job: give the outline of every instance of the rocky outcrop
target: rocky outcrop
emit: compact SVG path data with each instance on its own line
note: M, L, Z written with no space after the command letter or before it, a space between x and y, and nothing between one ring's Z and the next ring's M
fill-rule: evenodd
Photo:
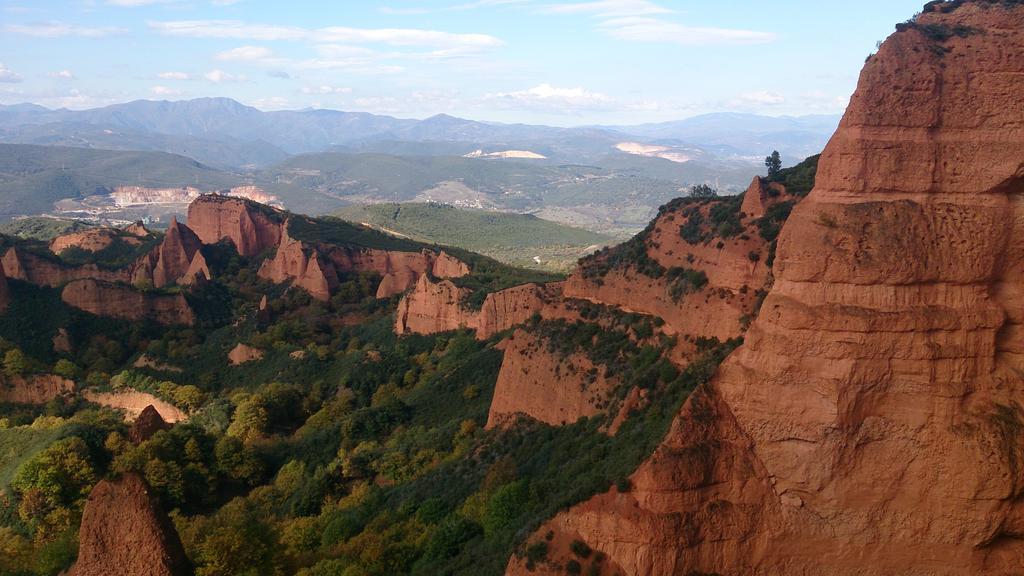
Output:
M448 254L443 250L433 259L432 270L432 276L439 278L459 278L470 274L470 270L467 264L456 258Z
M11 246L0 259L15 278L41 286L58 287L74 280L93 279L108 282L162 287L177 283L190 284L201 274L205 280L210 278L209 270L200 251L201 242L192 230L173 219L160 245L122 268L112 269L89 263L76 266L69 265L56 258L36 253L21 246ZM132 231L106 228L96 228L57 238L49 246L56 255L72 247L97 252L118 242L133 247L142 245L142 232L148 237L148 231L140 227Z
M154 494L141 476L135 473L127 473L116 479L100 481L92 490L85 505L79 536L79 551L77 561L69 572L69 576L185 576L192 575L192 569L173 525Z
M476 319L477 337L483 341L499 333L529 321L534 315L540 313L548 302L556 301L561 297L562 283L556 283L541 285L531 283L488 294Z
M282 228L281 240L274 258L263 261L258 273L259 277L278 283L288 282L307 291L315 298L322 301L329 301L332 290L338 285L337 273L330 260L321 257L316 247L307 248L304 243L289 236L287 222Z
M135 444L139 444L147 440L154 435L158 431L171 429L171 425L167 423L153 405L148 405L138 416L129 429L128 436L130 441Z
M201 285L213 278L206 260L201 251L197 250L194 255L185 274L177 279L177 283L182 286Z
M0 261L0 313L4 312L8 307L11 299L9 285L8 287L7 278L3 266L2 261Z
M131 283L134 272L134 267L117 270L110 270L91 264L73 267L66 266L52 256L48 258L28 251L19 246L11 246L6 251L0 261L8 277L20 280L41 286L58 287L75 280L84 279L93 279L110 282Z
M228 360L231 365L238 365L253 361L259 360L263 358L265 354L263 350L239 342L228 354Z
M203 258L197 269L192 267L193 261L197 255L202 258L200 251L201 243L198 236L188 227L178 223L176 218L172 217L172 221L166 232L162 242L155 252L155 262L152 273L153 285L159 288L172 284L177 283L182 279L187 279L187 283L191 283L195 278L195 274L205 274L205 279L210 279L209 271Z
M504 360L497 380L486 427L490 429L515 420L519 416L527 416L535 420L558 426L574 423L580 418L599 414L609 402L615 384L607 380L603 372L583 354L575 353L562 357L549 353L543 341L527 331L518 330L503 342Z
M125 411L125 420L133 421L137 418L149 407L154 408L166 423L175 423L185 420L189 416L173 405L150 394L132 389L126 389L118 392L98 392L91 390L83 390L82 397L87 401Z
M786 193L786 189L781 183L771 182L761 176L755 176L751 184L745 192L741 206L741 211L748 216L754 218L759 218L764 216L769 206L774 203L773 199Z
M630 493L609 492L564 512L539 530L572 535L606 554L623 574L717 573L727 575L1016 574L1024 562L1024 446L1022 440L1024 291L1024 208L1018 198L1024 190L1024 113L1019 96L1024 89L1024 6L992 2L930 3L917 22L902 26L867 63L847 113L821 159L815 190L796 209L780 235L774 285L744 341L713 381L690 397L661 446L632 476ZM527 574L521 560L511 560L508 573Z
M208 194L197 197L188 207L188 225L204 244L214 244L225 238L232 241L240 255L247 257L258 255L277 246L281 239L282 231L283 213L279 210L243 199L215 194Z
M77 248L89 252L98 252L110 246L116 241L121 241L135 245L141 244L141 239L135 234L122 234L118 229L97 227L61 235L50 241L49 250L55 254L59 254L70 248Z
M71 380L52 374L39 375L0 377L0 403L34 404L38 405L45 404L50 401L75 392L75 383Z
M470 292L467 288L460 288L447 279L435 283L425 274L420 277L414 290L400 301L396 317L395 332L400 335L411 333L430 334L465 328L475 327L476 319L475 314L464 309L463 301Z
M52 341L53 351L60 353L71 353L74 349L70 335L66 328L61 327L53 337Z
M162 294L142 292L127 286L107 283L92 279L70 281L63 289L61 297L66 304L96 315L135 321L149 319L161 324L172 325L192 325L195 321L194 313L182 294Z

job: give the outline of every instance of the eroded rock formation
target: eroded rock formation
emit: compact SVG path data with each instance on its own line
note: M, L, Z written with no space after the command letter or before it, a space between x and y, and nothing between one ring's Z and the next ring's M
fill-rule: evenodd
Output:
M132 267L116 270L105 269L93 264L71 267L63 264L52 256L47 258L26 250L19 246L11 246L6 251L0 261L8 277L24 281L41 286L58 287L75 280L88 278L110 282L131 283L135 269Z
M281 239L281 224L284 215L278 210L243 199L216 194L208 194L197 197L188 207L188 225L205 244L214 244L225 238L233 242L240 255L248 257L257 255L277 246Z
M265 354L263 350L239 342L228 354L228 360L231 365L238 365L253 361L259 360L263 358Z
M92 279L70 281L62 290L61 298L67 304L98 316L104 316L136 321L150 319L162 324L172 325L176 324L191 325L195 322L194 314L182 293L170 294L157 294L138 291L128 286L108 283Z
M326 301L330 299L331 292L338 284L337 274L330 260L322 259L316 247L306 247L303 242L289 237L287 222L282 228L281 240L276 252L274 258L265 260L258 273L259 277L278 283L288 282L307 291L316 299Z
M149 405L143 410L135 420L129 430L128 435L131 442L135 444L139 444L147 440L160 430L167 430L171 428L171 425L164 421L160 414L153 405Z
M994 2L932 3L915 23L902 26L867 63L847 113L821 159L815 191L799 205L781 233L775 267L776 280L743 344L723 365L717 378L691 396L660 448L633 474L629 493L610 492L563 512L539 530L578 539L603 552L623 575L713 573L728 575L1016 574L1024 564L1024 475L1022 346L1024 245L1024 99L1024 6ZM527 574L523 560L512 558L508 573ZM542 564L534 574L554 574L554 567ZM567 558L563 547L551 556Z
M2 261L0 261L0 313L5 311L9 305L11 300L10 291L7 281L7 277L4 270Z
M76 563L69 571L69 576L186 576L192 574L192 569L173 525L144 479L136 473L127 473L114 480L103 480L94 487L85 505L79 537L79 551Z
M136 245L141 244L141 239L133 234L122 235L117 229L97 227L62 235L55 238L49 243L49 248L54 254L58 254L70 248L77 248L89 252L98 252L110 246L116 241L122 241Z
M147 408L152 407L166 423L176 423L187 419L188 415L169 402L162 400L151 394L131 389L127 389L114 392L98 392L88 389L83 391L82 396L87 401L124 411L126 420L133 421L141 415Z
M604 374L585 354L577 353L562 357L548 352L543 341L527 331L518 330L503 342L504 357L489 411L486 427L491 428L507 423L522 415L556 426L575 423L579 418L599 414L608 402L615 383L607 381Z
M466 310L463 305L463 300L471 292L467 289L458 287L449 280L442 280L435 283L425 274L420 277L414 290L401 300L397 310L395 330L398 335L411 333L430 334L470 327L475 327L476 315Z
M201 242L196 234L188 227L178 223L176 218L172 218L171 223L167 230L161 245L156 249L155 262L152 273L153 286L162 287L176 283L183 279L188 283L193 282L197 274L205 274L205 279L210 279L209 271L200 252ZM201 260L196 268L192 266L197 254Z
M28 376L20 376L0 377L0 402L24 404L45 404L54 399L75 392L75 383L71 380L53 374L40 374Z

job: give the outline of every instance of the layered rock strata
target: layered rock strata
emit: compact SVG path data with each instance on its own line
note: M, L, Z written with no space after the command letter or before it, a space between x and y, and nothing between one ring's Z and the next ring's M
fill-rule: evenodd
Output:
M542 528L579 539L605 554L622 574L920 575L1017 574L1024 563L1024 431L1021 326L1024 322L1024 202L1024 99L1024 6L993 2L931 2L923 15L888 39L866 65L846 115L822 157L814 192L794 210L779 239L774 285L742 346L724 363L717 378L690 398L661 446L633 475L629 493L609 492L562 513ZM527 574L523 560L512 558L509 574ZM553 562L532 573L554 574ZM568 557L569 551L558 548L551 557Z

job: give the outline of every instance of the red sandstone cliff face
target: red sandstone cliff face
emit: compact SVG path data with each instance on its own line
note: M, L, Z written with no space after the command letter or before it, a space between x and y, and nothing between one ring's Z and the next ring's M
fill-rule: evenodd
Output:
M484 340L498 333L527 322L534 314L540 313L548 303L560 301L563 283L553 283L548 285L528 284L488 294L477 316L476 322L478 339Z
M205 266L204 259L200 270L192 270L192 263L197 254L201 258L200 250L201 242L196 234L188 227L178 223L176 218L172 218L171 224L167 230L162 243L156 250L156 259L152 273L153 286L163 287L177 282L181 279L186 278L190 270L194 275L187 280L193 281L196 273L202 273L205 268L206 279L209 279L209 271Z
M75 390L75 383L71 380L54 375L43 375L0 377L0 402L26 404L44 404L56 398L69 394L73 394Z
M127 283L131 282L134 272L134 266L119 270L107 270L92 264L74 267L65 266L54 260L42 257L22 249L17 246L11 246L4 254L0 261L8 277L32 283L40 286L57 287L74 280L88 278L110 282L118 282Z
M127 286L111 284L91 279L83 279L68 283L64 288L61 295L63 301L67 304L98 316L106 316L130 320L152 319L158 323L172 325L177 324L192 325L196 319L183 294L153 294L137 291Z
M127 236L120 234L118 230L110 228L91 228L59 236L53 239L49 245L49 250L55 254L59 254L65 250L74 247L91 252L98 252L110 246L116 241L123 241L137 246L142 240L136 235L131 233Z
M257 205L247 200L214 194L207 194L199 197L188 206L188 225L204 244L214 244L224 238L231 239L240 255L248 257L257 255L278 245L281 238L281 225L278 220L270 217L267 213L280 213L276 209Z
M78 559L69 572L69 576L185 576L193 573L173 525L142 477L132 472L113 480L104 480L95 486L89 496L84 510L79 537L80 541Z
M281 240L274 258L265 260L258 273L259 277L278 283L288 282L309 292L314 298L324 301L330 300L331 291L338 285L337 274L331 262L320 257L315 247L307 248L303 242L293 239L289 236L286 223L282 228Z
M277 283L288 282L307 291L315 298L326 301L339 283L339 273L364 272L375 272L383 276L376 293L377 298L387 298L405 292L416 285L417 281L429 273L439 278L454 278L464 276L470 272L466 264L442 251L439 255L427 250L419 252L403 252L303 242L290 237L287 222L282 228L280 243L274 257L265 261L259 271L259 276Z
M844 120L822 157L815 190L797 207L780 236L773 287L741 347L725 362L714 382L692 395L659 449L633 476L629 494L607 493L564 512L540 529L578 538L606 554L623 574L683 574L691 572L754 575L1017 574L1024 563L1024 474L1021 443L1022 361L1024 214L1019 198L1024 186L1024 8L993 3L932 5L915 26L892 36L866 66ZM509 574L528 573L520 560L512 558ZM942 30L959 30L943 41L933 39Z
M563 357L549 353L544 342L525 330L516 330L504 343L504 358L497 382L486 425L488 429L514 421L518 416L526 416L551 425L558 426L574 423L581 418L601 413L611 400L610 396L616 384L605 379L603 370L593 364L584 354L576 353Z
M464 309L462 302L471 291L455 286L449 279L435 283L425 274L420 276L415 289L400 301L396 316L395 332L400 335L411 333L430 334L459 329L475 327L476 315Z
M0 261L0 313L6 310L10 303L10 294L6 275L3 266L2 261Z
M432 269L432 276L439 278L459 278L470 274L470 270L467 264L450 255L442 250L437 256L433 258Z
M43 257L17 246L8 248L0 260L12 277L42 286L58 287L74 280L93 279L107 282L164 287L175 283L190 284L198 277L209 280L210 272L200 251L201 242L189 228L173 220L161 244L132 263L120 269L112 270L92 264L73 266L64 264L57 260ZM139 244L141 240L135 235L124 235L123 231L105 228L87 230L90 235L84 239L79 236L85 232L58 238L50 247L57 253L73 246L100 249L107 247L114 241ZM96 244L104 239L106 244Z
M153 405L149 405L140 413L133 423L128 432L128 436L130 441L135 444L139 444L149 439L158 431L171 429L171 425L164 421L160 414Z

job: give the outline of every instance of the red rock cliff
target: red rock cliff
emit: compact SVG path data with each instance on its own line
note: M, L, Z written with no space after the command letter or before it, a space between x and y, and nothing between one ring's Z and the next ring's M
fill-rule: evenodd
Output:
M602 411L616 383L607 381L602 371L584 354L576 353L563 357L547 351L545 342L525 330L516 330L513 335L503 342L504 358L495 388L486 426L489 429L512 421L519 416L526 416L551 425L558 426L574 423L582 417L596 415Z
M713 382L692 395L659 450L633 475L631 492L603 494L558 516L541 529L571 535L606 553L623 574L717 573L727 575L1019 574L1024 561L1024 444L1020 443L1024 387L1021 327L1024 322L1024 203L1024 99L1024 7L984 2L932 4L916 24L892 36L867 63L847 113L822 158L815 191L795 209L779 240L775 283L742 346L728 359ZM510 574L528 573L519 559L510 561Z
M464 309L462 301L471 292L467 289L458 287L448 280L443 280L437 283L431 281L427 274L420 276L415 289L400 301L396 316L395 332L400 335L411 333L430 334L463 328L475 328L477 318L473 312Z
M270 215L278 215L281 211L246 200L215 194L207 194L199 197L188 206L188 225L204 244L213 244L225 238L231 239L240 255L248 257L257 255L278 245L281 238L281 221L283 217L275 218Z
M264 261L258 273L259 277L278 283L289 282L309 292L313 297L323 301L330 300L331 291L338 285L337 274L330 260L320 258L316 247L307 247L303 242L291 238L287 231L287 222L282 228L281 240L274 258Z
M69 572L69 576L186 576L193 573L176 531L154 495L141 477L133 472L114 480L103 480L94 487L88 498L83 514L79 538L79 552L77 561Z
M73 267L66 266L54 259L46 258L25 250L17 246L11 246L4 254L0 261L8 277L42 286L57 287L74 280L88 278L102 280L108 282L131 282L136 266L131 266L118 270L110 270L91 264Z
M68 283L64 288L61 295L63 301L67 304L98 316L105 316L136 321L150 318L158 323L172 325L176 324L191 325L196 321L193 312L182 294L152 294L138 291L127 286L106 283L91 279L83 279Z
M177 222L173 217L161 244L156 250L155 263L152 274L154 286L161 287L176 283L181 279L185 279L192 266L193 261L197 255L202 258L200 252L201 242L198 236L188 227ZM187 278L189 282L194 278L194 274L201 273L206 264L204 259L202 268L193 272L193 278ZM209 280L209 270L205 269L206 277Z
M3 266L2 261L0 261L0 313L6 310L10 303L10 294L6 275Z

